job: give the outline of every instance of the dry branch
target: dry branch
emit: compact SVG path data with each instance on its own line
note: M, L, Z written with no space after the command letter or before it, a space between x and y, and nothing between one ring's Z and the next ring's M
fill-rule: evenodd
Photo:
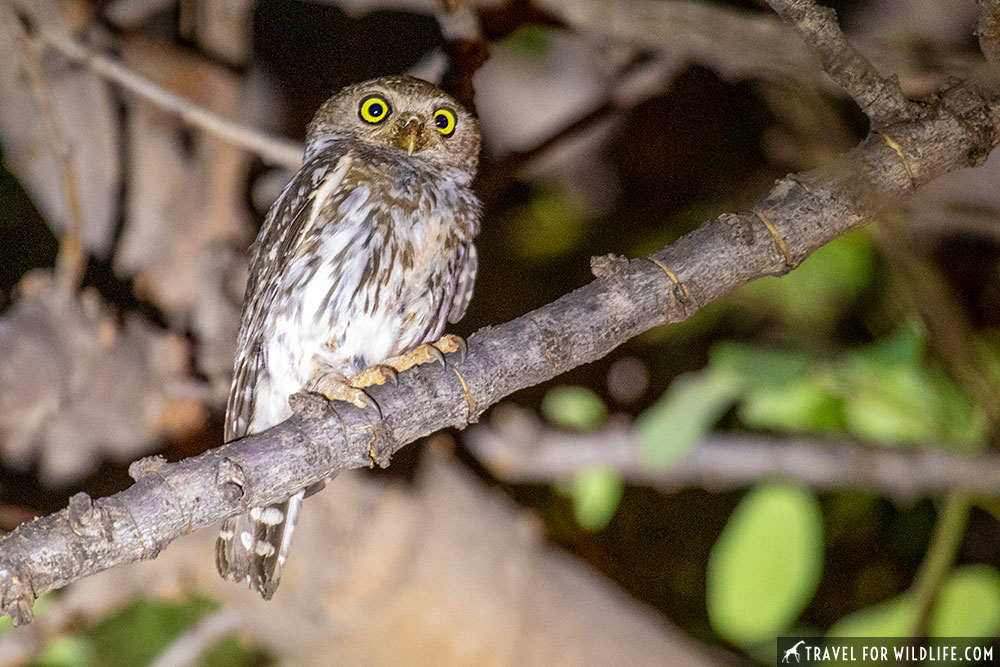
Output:
M14 25L10 28L17 32L17 40L21 49L21 64L36 104L39 109L48 133L50 142L59 166L59 172L67 217L60 242L60 248L56 263L60 286L68 299L75 293L83 276L85 261L82 242L83 216L76 173L74 169L71 145L66 139L55 110L55 104L42 70L41 45L19 25Z
M730 433L713 433L679 463L668 468L656 468L644 462L637 435L629 424L612 425L595 433L583 434L563 432L547 428L529 411L504 405L487 425L473 427L464 439L478 459L499 478L514 483L546 483L566 478L578 472L599 467L614 469L629 483L650 486L668 492L696 486L711 491L735 490L769 477L793 479L820 490L859 489L875 491L903 502L957 490L972 495L994 495L1000 474L1000 456L959 457L935 450L866 447L853 443Z
M398 387L377 387L371 394L381 407L381 414L302 395L293 396L294 417L269 430L173 464L150 458L133 465L135 486L97 502L83 494L75 495L67 509L22 526L0 541L0 604L16 623L30 622L32 601L40 594L115 565L153 557L172 540L250 507L275 502L340 470L385 462L396 450L418 438L448 426L463 427L503 397L601 357L630 338L653 327L686 319L707 303L755 278L786 273L819 247L908 197L916 187L952 170L980 164L1000 139L1000 94L965 83L944 92L916 119L879 125L891 128L891 134L873 133L857 147L826 167L778 181L770 193L748 211L720 216L648 258L636 260L607 256L591 262L597 279L550 304L500 326L484 328L469 339L468 357L461 361L452 356L446 368L420 368L401 375Z
M125 89L177 114L186 123L217 135L234 144L259 156L268 163L295 169L300 165L303 147L296 142L267 134L222 117L179 96L142 77L113 59L96 52L47 25L30 21L30 14L23 14L28 18L31 31L42 43L60 53L71 61L83 65L97 74L121 86ZM19 4L18 9L24 12L26 8Z
M835 10L821 7L811 0L768 0L768 4L786 21L791 23L812 48L823 68L859 105L877 130L899 122L916 119L921 113L920 107L906 99L895 77L889 78L882 77L872 64L847 41L838 24Z
M981 50L987 61L993 64L1000 64L1000 0L980 0L980 11L976 31Z

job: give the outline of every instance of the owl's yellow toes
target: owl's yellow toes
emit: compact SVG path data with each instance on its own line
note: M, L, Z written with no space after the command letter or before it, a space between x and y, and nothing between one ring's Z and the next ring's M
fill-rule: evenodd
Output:
M361 388L383 384L388 380L395 385L397 381L397 374L413 367L430 362L437 362L445 366L445 354L459 352L461 361L465 358L466 343L462 338L449 334L437 341L420 345L407 353L390 358L379 364L369 367L344 381L349 385L356 388Z
M361 388L384 384L387 380L395 386L398 382L398 373L396 369L391 366L383 364L378 364L367 368L353 376L347 381L352 387Z
M467 350L466 340L454 334L445 334L442 338L435 342L430 344L444 354L459 352L463 361Z
M338 374L318 373L313 376L304 388L307 391L320 394L330 401L339 400L349 402L360 408L377 407L373 399L366 393L362 387L353 386L347 379Z

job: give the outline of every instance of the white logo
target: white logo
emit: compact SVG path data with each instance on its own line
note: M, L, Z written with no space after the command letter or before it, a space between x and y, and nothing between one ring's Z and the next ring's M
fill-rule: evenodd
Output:
M797 662L800 662L800 657L798 651L798 647L804 644L804 641L800 641L785 652L781 663L789 662L789 657L794 655Z

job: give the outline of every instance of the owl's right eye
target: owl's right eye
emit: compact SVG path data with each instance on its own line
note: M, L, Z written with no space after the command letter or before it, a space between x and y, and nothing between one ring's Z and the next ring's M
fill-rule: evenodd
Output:
M359 117L365 122L371 124L378 124L385 120L391 112L391 107L386 99L380 95L375 94L365 97L361 102L359 108Z

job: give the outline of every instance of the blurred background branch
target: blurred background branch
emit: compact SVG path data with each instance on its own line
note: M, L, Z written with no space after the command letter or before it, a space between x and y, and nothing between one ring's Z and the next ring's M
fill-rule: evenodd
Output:
M14 5L20 13L27 32L37 37L38 42L56 51L73 62L83 65L103 77L179 116L185 122L205 131L213 133L272 164L294 169L301 163L303 145L250 128L243 124L229 120L197 105L139 75L112 59L85 47L32 15L30 5L24 5L14 0L6 0Z
M609 468L621 474L628 483L655 487L666 493L692 487L718 492L742 488L772 477L797 481L820 490L855 489L872 491L904 502L953 490L970 495L992 496L1000 471L1000 456L963 457L950 455L934 449L901 451L859 443L813 440L746 434L716 433L697 444L689 454L672 466L660 468L644 459L639 436L629 424L610 425L601 430L585 434L564 432L547 427L530 412L512 405L495 411L490 424L471 427L466 439L473 454L496 476L511 483L551 483L594 468Z

